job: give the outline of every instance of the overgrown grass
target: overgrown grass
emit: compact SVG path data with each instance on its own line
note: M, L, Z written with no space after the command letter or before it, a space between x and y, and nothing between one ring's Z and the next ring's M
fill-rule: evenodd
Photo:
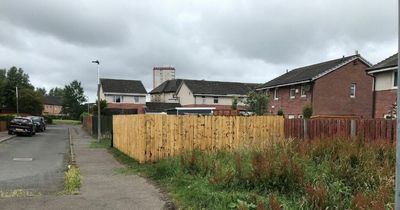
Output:
M205 152L197 150L151 164L140 164L115 149L110 149L116 158L127 165L127 168L115 170L116 173L126 174L139 173L157 181L171 196L176 202L180 208L187 209L338 209L388 209L393 207L395 159L395 150L394 145L383 142L364 143L356 141L334 140L308 142L304 141L296 142L285 141L266 148L257 148L232 151L221 151L214 153Z
M111 139L107 138L104 138L100 139L100 142L96 141L98 140L93 140L90 145L90 148L104 148L106 149L111 147Z
M53 124L58 125L62 124L73 125L77 125L81 124L81 121L75 120L68 120L54 119L53 122Z
M66 173L65 171L64 189L64 193L67 194L78 194L81 183L80 175L79 170L76 166L72 165L69 165L69 168Z

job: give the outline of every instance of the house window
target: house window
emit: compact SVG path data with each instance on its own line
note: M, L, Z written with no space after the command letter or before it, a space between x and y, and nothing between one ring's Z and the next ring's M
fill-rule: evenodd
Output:
M219 99L218 101L218 97L214 97L214 103L218 103Z
M274 91L274 100L278 100L279 99L278 96L278 88L275 88Z
M135 103L139 103L139 96L134 96L134 101Z
M307 86L303 85L301 87L301 97L306 97L306 87Z
M356 84L354 83L352 83L350 89L350 97L353 98L356 96Z
M290 98L295 98L296 90L295 88L290 88Z
M206 97L204 96L202 96L202 103L205 104L206 104Z
M123 96L114 96L114 102L117 103L122 103L123 101Z
M295 115L288 115L288 119L295 119Z
M393 83L393 87L397 87L398 74L397 71L394 71L393 74L393 79L394 77Z

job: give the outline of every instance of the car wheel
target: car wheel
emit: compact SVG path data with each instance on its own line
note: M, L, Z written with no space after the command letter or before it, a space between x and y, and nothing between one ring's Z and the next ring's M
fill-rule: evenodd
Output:
M15 133L13 131L9 130L8 133L8 135L13 135Z

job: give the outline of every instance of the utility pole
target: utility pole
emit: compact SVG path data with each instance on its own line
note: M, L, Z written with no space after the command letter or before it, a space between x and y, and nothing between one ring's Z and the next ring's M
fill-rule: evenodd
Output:
M97 141L100 142L101 130L101 119L100 102L100 74L99 76L100 71L99 67L100 63L99 60L94 60L96 61L92 61L92 63L96 63L97 65L97 77L98 81L97 94L97 127L98 132L97 133Z
M17 116L19 116L19 97L18 90L18 86L16 86L16 104Z
M400 114L399 116L400 111L399 107L400 103L400 91L398 87L397 92L396 113L397 128L396 131L396 164L395 185L395 208L396 210L400 210L400 135ZM397 36L398 38L398 56L397 71L399 75L400 59L400 52L399 54L400 48L400 0L398 2L398 32ZM397 79L397 84L400 84L400 76L398 76Z

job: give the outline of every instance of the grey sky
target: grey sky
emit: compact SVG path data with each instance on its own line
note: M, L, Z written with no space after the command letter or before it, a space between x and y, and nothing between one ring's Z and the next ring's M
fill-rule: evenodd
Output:
M152 70L153 66L171 65L177 68L177 77L182 78L250 82L263 83L285 72L284 70L352 54L357 50L370 62L375 63L397 52L397 0L300 0L200 0L170 1L166 0L152 1L115 0L111 1L79 0L70 1L60 0L2 0L0 4L0 68L8 68L14 65L23 68L30 76L32 83L36 86L50 88L64 85L75 79L82 82L90 101L94 101L96 85L96 66L89 62L94 59L99 59L101 63L101 76L111 78L138 79L143 81L146 89L151 90Z

